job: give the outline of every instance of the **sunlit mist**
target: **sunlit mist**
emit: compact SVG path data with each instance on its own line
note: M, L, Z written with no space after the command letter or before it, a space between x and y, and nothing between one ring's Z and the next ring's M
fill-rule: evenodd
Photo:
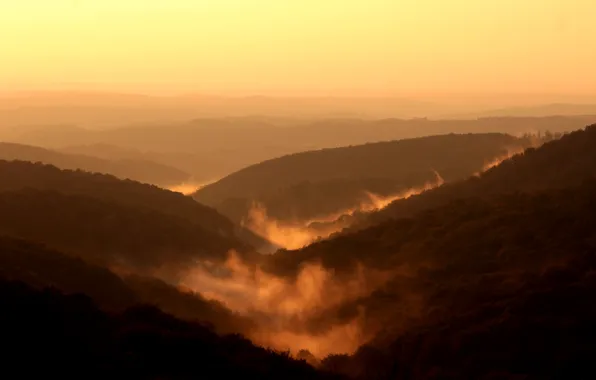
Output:
M322 332L313 333L309 331L307 324L309 320L323 310L331 309L343 303L369 294L383 284L389 277L388 273L359 266L349 275L345 275L340 278L317 263L305 263L295 278L275 276L260 269L248 266L232 251L223 267L214 267L204 263L189 270L181 276L180 285L199 292L207 298L220 301L233 310L251 317L260 323L260 328L251 334L251 338L261 344L283 350L289 349L295 353L302 349L307 349L316 356L323 357L331 353L352 353L367 339L360 330L362 315L357 316L348 322L335 324Z
M289 249L296 249L301 248L313 242L323 236L309 229L307 224L303 222L288 222L280 221L268 216L266 208L262 204L254 203L249 211L248 217L244 220L243 225L255 233L265 238L277 246Z
M443 185L445 181L438 172L434 171L435 177L434 181L427 182L422 187L415 187L393 195L387 196L381 196L371 193L367 193L369 200L360 204L357 211L366 212L383 209L393 202L402 199L406 199Z
M175 192L181 193L185 195L190 195L194 193L204 187L214 182L215 181L211 181L209 182L200 183L192 182L186 182L176 185L169 187L168 190Z
M504 162L524 152L528 147L516 146L507 148L505 153L494 158L486 162L480 171L477 172L473 175L479 176L483 173L493 168L498 166ZM531 135L528 139L529 139L531 149L532 148L537 148L544 144L546 140L536 137L535 135Z
M265 238L279 247L287 249L299 249L321 239L327 238L333 234L342 230L346 225L339 223L332 223L344 216L351 216L358 212L370 212L385 208L392 202L414 196L443 185L444 181L438 172L434 171L435 179L419 187L415 187L387 196L382 196L366 191L366 199L353 207L337 211L331 214L325 215L307 220L299 221L281 221L271 217L267 213L266 207L258 203L253 204L243 225L255 233Z

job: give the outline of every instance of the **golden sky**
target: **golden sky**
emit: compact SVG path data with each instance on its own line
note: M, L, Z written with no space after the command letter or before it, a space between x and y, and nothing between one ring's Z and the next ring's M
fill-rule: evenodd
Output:
M0 0L0 90L100 89L114 91L139 91L155 93L186 92L226 94L293 94L360 95L515 92L587 94L596 90L596 0Z

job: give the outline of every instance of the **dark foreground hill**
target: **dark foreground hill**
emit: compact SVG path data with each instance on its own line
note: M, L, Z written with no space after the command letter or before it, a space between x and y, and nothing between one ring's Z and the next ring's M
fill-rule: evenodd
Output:
M181 218L145 209L141 209L82 196L66 195L55 192L26 189L16 192L0 192L0 234L44 243L54 248L105 266L117 266L139 270L163 267L169 264L190 265L194 260L202 258L225 259L229 250L234 249L241 252L246 248L241 242L210 232Z
M117 236L131 235L131 243L134 247L134 237L139 237L140 243L147 244L152 241L161 241L172 245L172 254L176 254L176 248L185 241L194 241L202 245L187 246L195 250L197 254L208 252L213 255L225 255L230 248L251 251L251 246L263 244L262 239L239 227L213 209L202 205L185 196L156 187L128 180L121 180L108 175L79 171L61 170L55 167L38 163L0 161L0 194L8 192L21 192L21 196L35 200L36 196L31 190L38 190L39 209L24 205L29 211L28 215L31 219L22 225L27 229L28 223L49 223L41 219L44 213L54 214L59 219L60 207L64 207L64 215L71 215L70 219L57 220L59 233L65 235L69 234L69 227L76 229L87 229L88 233L82 236L70 235L76 245L78 239L99 239L101 235L95 235L90 226L103 225L100 229L111 230ZM111 245L109 239L94 247L101 250L101 244ZM8 202L4 206L15 208L14 203ZM71 197L72 203L59 205L70 201L64 197ZM115 231L115 225L120 225L121 230ZM15 216L19 213L19 209L14 209ZM50 198L57 203L52 205ZM180 236L186 233L186 238ZM217 245L218 250L212 250ZM143 255L138 250L136 254Z
M3 357L3 370L23 378L34 377L41 375L65 379L77 378L178 379L200 378L205 379L239 378L264 379L328 379L339 378L319 372L303 361L296 361L285 355L255 346L249 341L237 335L220 336L201 324L179 320L151 306L137 306L120 313L106 313L99 310L88 297L81 295L65 296L52 289L37 291L19 283L0 281L0 333L5 350Z
M312 245L302 250L275 254L269 268L289 275L306 262L317 261L338 273L351 271L356 263L392 272L390 280L369 296L349 301L312 322L315 330L328 323L333 326L339 320L349 321L364 308L366 315L362 329L376 337L352 356L329 357L324 362L324 366L361 379L420 379L473 378L481 379L522 378L537 379L592 378L595 374L591 359L596 352L596 310L592 296L596 289L596 182L593 178L574 188L459 200L406 219L393 220L371 228Z
M90 297L103 311L118 312L138 304L149 304L154 305L167 312L185 320L192 320L211 325L219 332L248 333L252 326L250 321L237 315L216 302L206 300L199 294L181 291L157 279L135 275L117 275L107 269L38 245L26 241L0 236L0 279L8 281L19 281L39 290L49 287L55 288L66 294L82 293Z
M266 161L243 169L199 190L194 196L198 201L213 206L233 220L242 220L254 200L265 206L270 216L284 220L307 219L332 213L354 206L367 199L367 193L390 195L430 182L435 182L437 173L447 181L462 179L482 169L485 164L511 150L522 149L532 143L527 139L519 139L503 134L476 134L458 135L452 134L305 152Z
M84 171L110 174L122 179L129 179L145 183L166 187L177 185L182 183L190 178L189 174L170 166L146 160L134 159L107 160L83 154L68 154L32 146L1 142L0 147L0 159L10 161L15 160L37 162L53 165L62 169L79 169Z

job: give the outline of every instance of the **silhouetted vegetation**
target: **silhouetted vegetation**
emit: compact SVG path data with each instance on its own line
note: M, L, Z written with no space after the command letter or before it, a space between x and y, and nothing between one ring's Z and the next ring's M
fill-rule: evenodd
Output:
M394 202L385 209L371 215L369 220L364 225L374 224L392 217L403 217L413 215L424 210L443 205L453 200L479 196L484 196L521 191L526 192L554 188L563 188L580 184L584 179L596 176L596 150L592 147L596 146L596 125L565 135L559 140L548 143L537 149L530 148L522 154L517 155L477 177L472 177L466 180L454 183L449 183L441 187L407 199Z
M217 302L204 299L199 293L183 292L155 278L126 274L121 277L105 268L90 264L78 258L66 255L23 240L4 237L0 237L0 279L23 282L37 289L52 287L68 294L82 293L90 297L103 309L109 311L120 311L140 303L155 305L166 312L186 320L198 321L204 324L213 326L217 332L232 333L246 333L252 328L252 324L248 319L240 317Z
M283 354L255 346L249 341L238 335L219 336L201 324L179 320L151 306L137 306L122 313L106 314L95 307L90 298L82 295L65 296L52 289L37 291L18 283L0 281L0 327L3 345L7 349L3 355L3 370L23 378L39 375L63 378L78 378L187 379L191 378L214 379L230 378L281 379L330 379L339 377L320 373L303 361L296 361Z
M382 195L391 195L430 182L436 182L435 171L448 181L465 178L480 170L488 162L512 149L529 145L530 141L500 134L479 134L451 135L435 136L299 153L271 160L246 168L201 189L195 195L196 200L213 206L234 220L240 220L246 215L252 201L257 201L265 206L270 216L286 220L294 218L306 219L335 212L354 206L367 199L367 191Z
M128 180L121 180L109 175L79 171L61 170L53 166L34 163L16 161L10 162L0 160L0 192L19 190L27 188L48 191L54 191L63 194L90 197L106 203L115 204L130 208L135 208L146 214L150 212L163 214L186 220L190 224L187 228L195 228L228 239L236 246L242 245L246 246L263 244L263 240L248 231L236 226L229 220L213 209L196 202L192 199L181 194L161 189L157 187Z
M189 291L182 291L160 280L154 278L133 275L129 276L125 276L124 280L127 286L134 291L139 303L149 304L158 306L160 309L181 319L198 321L211 326L219 333L240 333L245 334L250 332L255 326L253 322L248 318L243 317L231 311L217 301L206 300L201 294Z
M412 218L390 221L365 230L313 245L302 250L273 256L269 267L288 273L308 261L316 260L337 272L348 271L356 262L394 272L390 281L368 297L348 302L326 316L330 324L353 318L359 307L366 310L365 330L378 337L350 357L330 357L323 362L324 367L362 379L493 378L509 378L514 375L532 378L591 378L594 374L591 357L596 353L596 331L593 326L596 315L592 294L596 291L596 213L596 180L591 178L578 187L534 193L518 193L485 199L478 197L455 201ZM318 318L312 328L319 328L326 322Z
M56 249L105 265L120 265L127 267L142 269L163 266L169 264L186 265L199 258L214 258L225 259L230 249L242 250L245 246L236 240L207 231L185 219L147 209L141 209L88 197L73 195L64 195L56 192L33 190L29 189L16 192L0 192L0 233L33 241L42 242Z
M102 307L116 310L130 306L136 302L137 298L121 278L104 268L90 264L79 258L71 257L30 242L2 236L0 240L0 278L5 280L20 281L39 289L47 287L54 287L68 293L83 293L91 297Z
M148 379L231 378L296 379L352 378L357 380L424 379L558 379L595 377L596 321L596 177L596 125L519 155L478 176L462 180L511 142L521 141L505 135L447 136L305 153L263 163L222 180L240 198L254 194L272 194L268 201L280 212L309 214L321 209L313 199L330 197L339 189L346 188L338 203L356 194L360 185L383 188L407 181L425 181L429 166L454 182L389 206L386 210L362 217L358 227L299 250L258 257L264 271L279 276L265 286L287 286L307 263L320 263L341 289L341 280L359 267L388 279L371 293L336 299L310 313L290 314L288 332L318 335L357 319L362 337L373 337L352 355L334 355L319 359L304 349L296 354L302 361L292 360L288 354L260 348L238 334L222 336L217 333L250 333L254 322L199 294L179 289L160 279L118 272L119 267L149 269L166 279L178 266L201 258L220 259L229 248L252 252L246 241L256 240L220 214L181 195L109 176L61 170L40 164L0 161L0 233L43 243L49 248L7 237L0 237L0 334L7 349L5 371L18 369L20 377L30 377L36 369L61 378L82 377L115 377ZM304 290L306 301L316 298L320 279L307 276L296 293ZM409 165L369 165L374 162L405 162ZM22 359L36 366L17 366ZM393 144L408 146L395 153ZM268 273L255 274L266 283ZM299 297L290 307L301 309ZM411 163L406 157L423 157Z

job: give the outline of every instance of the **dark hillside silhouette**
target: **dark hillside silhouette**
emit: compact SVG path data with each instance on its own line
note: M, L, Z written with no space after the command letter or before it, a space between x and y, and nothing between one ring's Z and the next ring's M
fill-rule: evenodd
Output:
M5 357L7 367L25 357L36 366L19 367L24 378L36 369L65 378L82 375L75 368L82 365L89 377L164 378L334 378L323 369L358 380L429 379L461 378L472 379L518 378L537 379L594 378L593 358L596 353L596 308L592 299L596 288L596 152L596 125L522 154L476 177L460 180L455 176L449 184L387 207L353 229L295 251L280 251L270 256L260 256L263 272L248 291L289 284L282 295L292 301L297 292L295 308L305 307L310 313L292 315L287 332L320 335L355 322L366 343L353 354L317 358L303 350L297 354L306 361L295 361L285 355L255 346L241 335L221 336L218 332L251 332L252 322L216 303L153 278L111 272L98 265L148 268L148 272L178 263L221 258L230 247L250 253L249 234L212 209L179 194L109 176L62 170L42 164L0 161L0 233L11 236L0 240L0 333L9 352ZM345 284L347 297L335 293L359 269L389 277L370 292L348 294L354 283ZM322 175L310 181L322 186L332 169L321 167ZM367 172L355 164L345 171L354 176ZM301 273L311 263L321 263L321 271ZM46 244L49 248L14 240L12 236ZM468 160L460 157L453 160L454 171ZM279 170L279 181L292 181L291 175ZM449 164L446 152L435 162ZM319 289L320 284L329 284L330 292ZM317 371L305 362L322 365ZM318 294L331 299L319 303ZM293 287L298 272L304 275ZM377 283L364 281L363 288Z
M83 293L91 297L100 306L110 310L118 310L130 306L138 300L122 279L103 267L96 266L88 263L79 258L71 257L45 247L22 240L0 236L0 278L9 281L20 281L38 289L49 287L54 287L68 293Z
M19 190L29 188L45 191L54 191L67 195L73 195L89 197L108 203L115 203L125 207L141 209L144 213L155 212L177 218L186 220L190 226L194 225L199 230L203 230L239 244L252 245L261 245L264 241L248 231L236 226L229 220L210 207L204 206L181 194L161 189L157 187L128 180L120 180L112 176L102 174L79 171L61 170L53 166L35 163L17 161L9 162L0 160L0 192Z
M41 291L34 290L20 283L0 281L0 334L6 349L3 370L23 378L42 375L60 378L86 378L103 379L107 378L154 379L158 378L179 379L199 378L204 379L240 378L271 379L337 379L341 377L320 373L304 361L296 361L285 355L255 346L249 341L238 335L220 336L201 324L179 320L151 306L138 306L121 313L107 314L99 310L88 297L81 295L64 296L52 288ZM23 365L26 361L35 365Z
M0 142L0 159L9 161L14 160L36 162L40 162L53 165L62 169L82 170L90 172L95 172L113 175L121 179L128 179L165 187L176 185L188 180L190 175L173 167L158 163L140 159L120 159L110 160L98 158L87 154L67 154L42 148L26 145Z
M477 134L459 135L451 134L322 150L306 152L285 156L248 167L201 189L195 195L195 200L213 206L233 219L238 220L245 216L252 201L263 203L271 216L285 219L298 218L302 219L323 215L353 206L364 200L368 191L383 195L390 195L435 180L435 171L448 182L464 178L479 170L494 158L507 153L507 149L519 149L530 144L528 140L501 134Z
M44 243L56 249L105 265L122 266L142 270L161 267L167 265L187 265L200 258L208 258L224 260L231 248L241 252L248 248L238 240L217 234L181 218L147 209L140 209L89 197L74 195L65 195L57 192L26 189L16 192L0 192L0 233L6 235Z
M477 177L472 177L464 181L448 184L408 199L396 201L383 210L372 214L366 225L374 224L389 218L410 216L424 210L439 206L453 200L476 196L483 196L520 191L526 192L554 188L561 188L579 185L585 178L596 177L596 125L591 125L582 130L565 135L559 140L550 142L536 149L529 149L522 154L517 155Z
M63 254L26 241L0 236L0 279L7 281L19 281L38 289L53 287L67 294L82 293L92 298L102 310L117 312L141 303L154 305L165 311L185 320L193 320L213 326L217 332L233 333L246 333L251 327L251 322L235 314L217 302L205 300L200 294L183 292L157 279L132 275L118 276L107 269L86 262L80 259Z
M366 310L365 329L376 332L377 337L351 357L334 357L324 360L324 366L361 379L507 378L516 375L538 378L590 378L595 374L591 359L596 352L596 331L593 326L596 315L592 294L596 291L595 271L596 267L596 179L587 179L577 187L530 193L518 193L487 198L476 197L455 201L408 219L393 220L371 228L312 245L300 251L279 253L273 256L268 269L289 275L306 262L316 260L337 273L350 270L355 263L395 271L391 280L370 296L348 302L329 315L329 323L355 314L359 307ZM313 328L325 322L319 319Z

